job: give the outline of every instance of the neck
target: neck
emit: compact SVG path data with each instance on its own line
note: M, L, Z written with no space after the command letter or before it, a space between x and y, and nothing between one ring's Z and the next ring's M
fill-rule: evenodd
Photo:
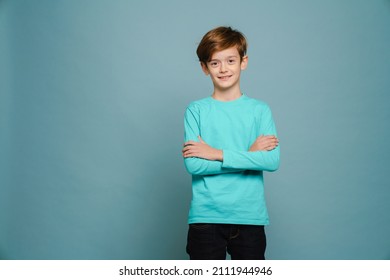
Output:
M243 95L242 94L239 87L233 87L235 88L225 89L214 88L214 91L212 97L217 100L222 101L231 101L239 98Z

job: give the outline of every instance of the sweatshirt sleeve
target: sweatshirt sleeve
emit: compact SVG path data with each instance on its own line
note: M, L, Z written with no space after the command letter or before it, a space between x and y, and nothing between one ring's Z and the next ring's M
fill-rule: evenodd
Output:
M186 169L190 174L195 175L212 175L243 171L236 168L223 167L222 161L212 161L194 157L189 158L185 158L184 161ZM194 106L189 106L185 113L184 125L185 133L185 142L192 140L193 141L199 142L198 136L202 135L200 134L200 117L199 110Z
M222 166L223 168L236 169L252 170L261 171L275 171L279 168L280 152L280 146L271 151L257 151L253 152L247 151L243 151L223 150L223 159ZM270 108L266 106L258 113L260 117L259 122L260 128L260 132L258 136L263 135L277 135L275 126Z

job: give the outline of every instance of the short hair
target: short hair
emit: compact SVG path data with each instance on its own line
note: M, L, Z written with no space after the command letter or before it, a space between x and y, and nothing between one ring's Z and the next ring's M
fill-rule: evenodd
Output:
M246 55L247 47L247 42L245 37L242 33L237 30L235 30L230 27L221 26L211 30L205 34L200 42L196 51L199 61L205 64L210 61L212 56L215 52L224 50L233 47L237 47L241 59Z

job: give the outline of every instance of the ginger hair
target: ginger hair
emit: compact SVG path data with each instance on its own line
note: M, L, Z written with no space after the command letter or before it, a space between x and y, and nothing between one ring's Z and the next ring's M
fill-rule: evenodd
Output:
M242 33L237 30L235 30L230 27L221 26L211 30L205 34L200 42L196 51L198 57L200 62L206 64L210 61L212 56L215 52L224 50L232 47L236 47L241 59L246 55L247 49L247 41L245 37Z

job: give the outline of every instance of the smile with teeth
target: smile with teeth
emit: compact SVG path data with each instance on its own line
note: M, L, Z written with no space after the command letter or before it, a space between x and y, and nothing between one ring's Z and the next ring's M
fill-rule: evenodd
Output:
M217 78L221 80L224 81L225 81L229 79L232 75L224 75L226 76L221 76Z

